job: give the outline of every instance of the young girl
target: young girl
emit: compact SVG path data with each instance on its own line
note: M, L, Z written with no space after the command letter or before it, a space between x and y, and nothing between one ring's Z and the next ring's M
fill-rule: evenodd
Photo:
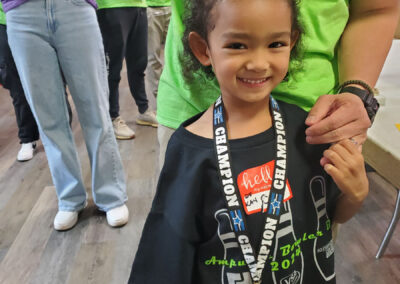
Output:
M151 211L147 219L132 270L129 283L294 283L335 283L334 252L331 229L334 222L343 223L354 215L361 205L368 192L368 183L361 154L349 139L331 146L316 146L307 144L304 138L306 113L298 107L274 100L269 94L286 76L291 55L295 55L296 43L302 34L297 19L295 0L193 0L190 4L191 12L186 21L186 49L204 66L203 71L217 78L222 96L207 110L183 123L170 140L164 165ZM322 168L319 162L322 155L331 161ZM201 65L194 63L189 66L197 69Z

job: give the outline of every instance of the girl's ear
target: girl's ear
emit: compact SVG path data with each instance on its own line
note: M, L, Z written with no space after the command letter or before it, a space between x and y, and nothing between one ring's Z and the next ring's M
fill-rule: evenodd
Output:
M290 49L292 49L295 45L299 37L299 32L297 31L293 31L291 35Z
M211 65L211 61L209 55L208 46L206 41L196 32L191 32L190 31L188 41L189 39L189 45L193 53L202 65L207 66Z

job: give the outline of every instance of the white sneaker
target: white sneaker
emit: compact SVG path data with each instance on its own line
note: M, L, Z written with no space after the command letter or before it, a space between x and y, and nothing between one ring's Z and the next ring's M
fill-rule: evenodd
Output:
M62 231L67 230L71 228L76 224L78 220L78 216L79 212L77 211L58 211L58 212L55 217L54 222L54 228L55 230Z
M22 162L23 161L27 161L32 159L36 148L36 143L34 142L30 142L28 143L22 143L21 149L19 151L17 155L17 160Z
M129 212L127 207L124 203L124 205L114 208L106 212L107 221L110 226L113 227L117 227L125 225L128 221L129 217Z
M139 113L139 114L136 120L136 123L140 125L146 125L154 127L158 127L158 122L156 118L156 115L154 111L147 110L142 114Z
M119 115L117 118L113 119L112 123L113 125L114 132L117 139L125 140L129 139L133 139L135 137L135 133L126 123Z

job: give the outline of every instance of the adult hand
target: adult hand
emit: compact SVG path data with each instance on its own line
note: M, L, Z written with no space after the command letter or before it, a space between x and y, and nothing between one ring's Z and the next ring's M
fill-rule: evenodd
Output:
M311 144L317 144L334 143L347 138L352 138L361 146L365 141L367 137L367 131L371 124L370 120L368 116L362 101L358 96L350 93L342 93L340 94L320 96L313 107L310 111L305 123L309 126L306 131L306 141Z

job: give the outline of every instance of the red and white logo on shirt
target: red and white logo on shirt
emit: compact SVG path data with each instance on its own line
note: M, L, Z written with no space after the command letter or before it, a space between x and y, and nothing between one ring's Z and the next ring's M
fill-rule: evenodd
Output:
M269 162L260 166L248 169L240 173L237 180L237 184L239 189L243 204L245 210L248 215L267 210L267 205L268 203L274 170L275 160ZM284 197L284 202L285 202L293 197L292 192L288 180L286 180L286 185Z

